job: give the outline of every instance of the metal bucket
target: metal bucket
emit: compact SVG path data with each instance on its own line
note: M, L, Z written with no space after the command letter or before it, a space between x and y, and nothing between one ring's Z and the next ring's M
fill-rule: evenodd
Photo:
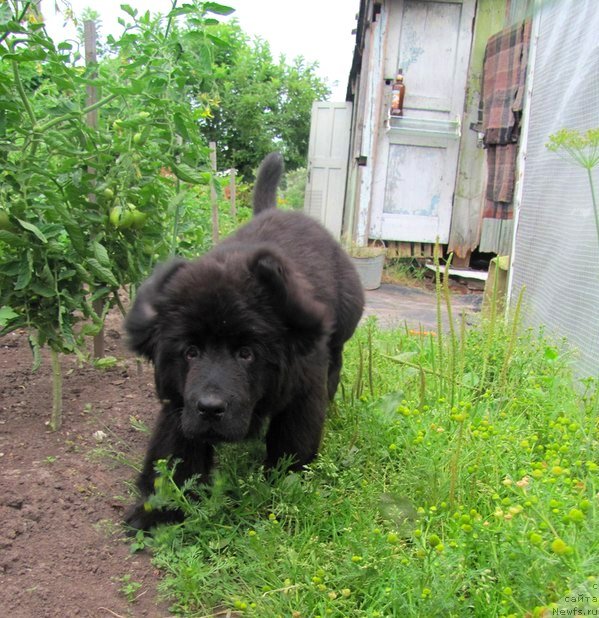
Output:
M384 252L379 255L366 257L358 257L352 256L352 260L355 266L364 289L367 290L373 290L379 288L381 284L382 275L385 257Z

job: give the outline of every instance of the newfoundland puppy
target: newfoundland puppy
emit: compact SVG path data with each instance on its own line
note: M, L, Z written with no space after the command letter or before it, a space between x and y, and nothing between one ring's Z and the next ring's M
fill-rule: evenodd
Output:
M300 213L276 210L277 187L283 170L282 156L275 152L264 158L257 177L253 197L254 219L195 262L176 259L158 267L140 289L125 324L132 349L154 363L156 391L163 405L137 483L142 496L127 516L127 523L135 529L147 529L160 522L181 518L181 514L143 508L154 487L156 461L162 459L178 460L173 477L179 485L194 474L207 482L213 462L214 445L223 442L237 442L256 435L266 423L266 467L273 467L281 457L290 456L297 470L317 456L328 402L334 396L339 382L343 344L351 337L362 314L364 298L358 275L343 249L318 222Z

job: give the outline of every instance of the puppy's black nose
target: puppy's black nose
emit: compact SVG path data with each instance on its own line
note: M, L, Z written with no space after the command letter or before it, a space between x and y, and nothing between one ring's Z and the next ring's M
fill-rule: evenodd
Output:
M199 397L196 406L199 414L204 417L208 418L217 419L223 416L225 409L225 402L219 395L213 394L206 394Z

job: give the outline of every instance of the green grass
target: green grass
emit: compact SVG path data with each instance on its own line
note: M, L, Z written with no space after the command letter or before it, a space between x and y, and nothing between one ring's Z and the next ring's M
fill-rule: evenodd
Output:
M597 399L594 380L578 382L570 376L569 355L533 331L521 332L492 314L477 328L455 324L450 334L419 336L408 330L382 331L372 321L361 328L347 347L341 391L329 415L321 455L305 473L265 476L256 462L261 460L260 445L228 446L219 450L220 465L212 488L198 490L202 498L194 502L174 487L165 466L160 500L183 506L189 516L184 524L159 528L152 538L138 538L134 547L151 546L155 564L165 573L161 591L172 600L172 611L183 616L209 616L213 607L230 608L247 617L466 616L551 616L555 610L594 607L599 591L599 536L597 532Z
M426 274L426 269L414 258L394 258L386 260L383 276L385 281L405 285L411 287L417 287L423 284Z

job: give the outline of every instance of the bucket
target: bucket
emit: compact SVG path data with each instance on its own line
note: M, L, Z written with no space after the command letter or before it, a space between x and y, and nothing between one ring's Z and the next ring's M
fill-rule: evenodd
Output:
M380 255L360 257L352 256L351 259L355 266L364 290L373 290L379 288L381 284L382 275L385 258L385 254L383 253L378 254Z

